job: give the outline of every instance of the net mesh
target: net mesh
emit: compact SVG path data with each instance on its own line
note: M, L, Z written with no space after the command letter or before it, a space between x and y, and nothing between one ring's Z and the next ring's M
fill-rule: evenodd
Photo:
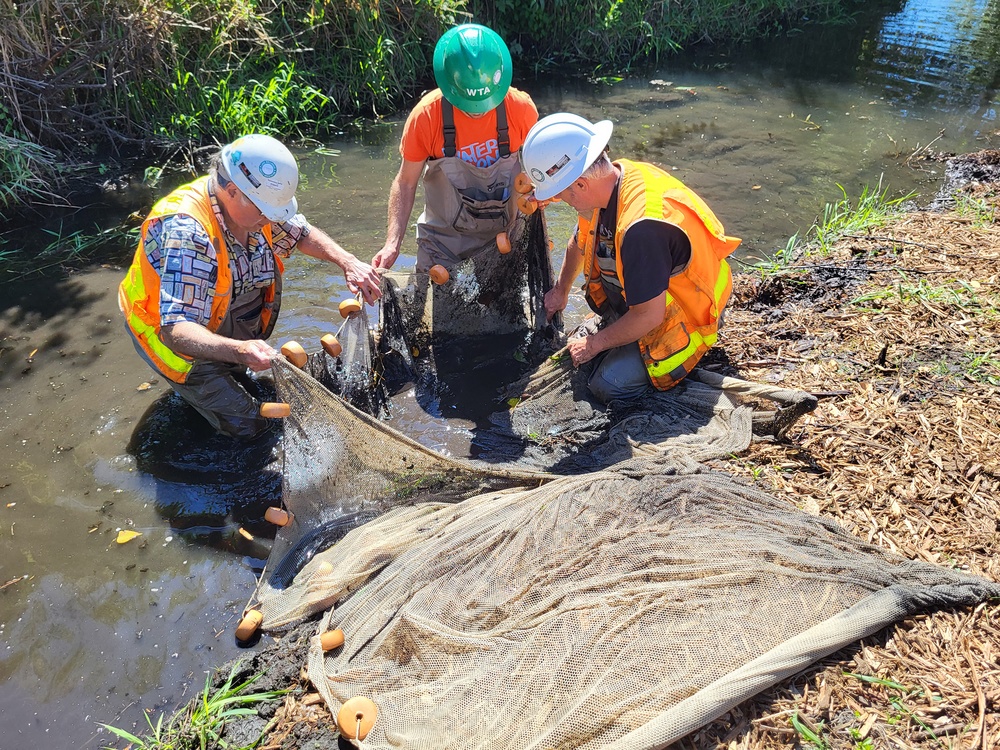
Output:
M920 609L975 603L999 591L995 585L945 569L895 558L840 531L835 523L803 513L729 477L661 459L639 458L591 475L559 478L540 487L487 493L456 504L400 508L356 530L302 570L309 588L340 604L323 615L317 632L342 628L347 644L327 653L312 639L308 674L333 711L359 694L375 700L380 716L363 746L373 748L652 748L665 746L817 659Z
M362 695L376 702L379 718L360 746L372 748L660 748L699 728L745 699L828 654L914 612L977 603L1000 594L1000 586L959 572L897 557L845 533L834 522L805 513L704 464L742 450L757 436L780 436L817 402L810 394L727 378L697 369L680 387L633 404L594 405L565 356L549 357L504 392L506 408L492 412L496 443L478 461L447 457L422 446L378 419L386 372L439 375L434 349L454 336L476 336L482 319L476 311L511 269L498 254L452 270L450 289L421 298L419 277L388 288L376 347L363 315L345 322L343 355L312 354L302 371L279 357L273 368L278 396L292 407L284 429L283 501L293 520L280 529L254 600L270 631L321 613L308 658L308 674L335 716L346 700ZM545 330L539 299L526 281L503 317L512 335L529 339ZM319 635L332 628L344 630L345 645L324 653ZM518 251L529 255L538 233Z

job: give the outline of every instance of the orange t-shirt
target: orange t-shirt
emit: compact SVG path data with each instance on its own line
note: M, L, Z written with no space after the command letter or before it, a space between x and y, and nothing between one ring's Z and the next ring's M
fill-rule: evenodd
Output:
M423 97L410 113L405 124L400 146L400 154L406 161L422 162L428 159L443 157L444 141L441 99L442 95L441 89L435 89ZM481 166L488 166L499 159L499 152L495 109L480 117L472 117L455 107L454 114L456 133L456 155L466 161ZM538 119L537 109L529 95L511 87L504 99L507 115L510 152L514 153L520 148L528 132Z

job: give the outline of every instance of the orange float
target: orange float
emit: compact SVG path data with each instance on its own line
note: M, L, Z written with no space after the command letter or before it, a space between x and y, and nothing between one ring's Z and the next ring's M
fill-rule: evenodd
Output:
M279 402L265 402L260 405L259 412L260 416L267 418L283 418L290 416L290 404Z
M241 642L246 642L256 633L262 622L263 616L259 610L249 610L244 616L237 627L235 634L237 640Z
M304 367L308 359L308 355L302 346L297 341L290 341L282 345L280 351L293 365L300 368Z
M500 254L507 254L511 252L511 244L508 236L506 232L501 232L497 234L496 239L497 248Z
M450 278L450 274L447 268L440 264L436 264L429 269L429 275L432 281L436 284L441 285L447 282Z
M538 209L538 201L533 196L527 195L522 195L517 198L516 203L520 212L526 215L531 215Z
M374 725L378 712L376 705L370 699L362 697L353 697L343 704L337 716L338 727L342 735L349 739L364 740Z
M282 527L286 526L292 519L291 513L279 507L271 506L265 512L264 516L265 520L277 526Z
M332 650L341 647L345 641L344 632L340 629L334 629L323 633L320 638L321 647L324 652Z
M342 346L334 334L327 334L321 337L321 346L328 355L335 358L340 356L342 352Z
M531 192L534 186L526 173L522 172L516 175L514 179L514 187L516 192L523 195Z
M353 314L361 311L361 304L357 299L351 298L341 302L339 306L339 311L342 317L346 318Z

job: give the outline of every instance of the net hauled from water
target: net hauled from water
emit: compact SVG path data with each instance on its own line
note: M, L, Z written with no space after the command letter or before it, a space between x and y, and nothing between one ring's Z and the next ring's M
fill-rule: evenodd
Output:
M311 374L280 362L275 372L279 395L293 407L285 429L285 502L297 518L310 519L310 529L282 528L271 559L296 560L285 581L264 576L257 598L269 630L323 612L310 651L307 673L334 713L351 697L366 696L376 703L380 718L360 746L372 748L662 748L758 692L826 655L915 612L976 603L1000 594L1000 586L945 568L904 560L847 534L830 520L812 516L700 463L733 447L725 440L698 447L697 460L680 447L644 453L599 471L564 476L444 457L410 440L327 391ZM318 635L335 627L344 631L345 645L324 653ZM326 529L324 542L296 557L295 550L318 529ZM750 434L754 410L730 421Z
M696 371L681 386L634 403L598 407L582 393L580 376L563 357L549 358L507 389L491 419L497 440L475 461L443 456L404 436L376 417L379 398L350 396L352 384L376 391L381 381L366 318L346 323L344 337L358 342L356 353L312 354L302 371L280 358L273 367L278 395L292 409L284 430L283 501L293 521L280 529L252 605L263 613L263 628L273 631L318 614L307 673L335 716L348 699L365 696L377 706L377 720L357 747L424 750L616 748L620 750L663 748L814 661L916 612L975 604L1000 595L998 584L946 568L903 559L846 533L833 521L806 513L705 464L744 450L752 440L779 437L817 402L814 395ZM447 305L484 302L485 276L470 266L459 270ZM405 368L420 370L416 321L402 334L380 331ZM423 333L431 343L452 324L466 325L442 305ZM524 291L511 309L526 309L521 327L540 331L535 297ZM344 645L325 652L320 635L334 628L344 631ZM424 325L434 310L418 302L413 319Z

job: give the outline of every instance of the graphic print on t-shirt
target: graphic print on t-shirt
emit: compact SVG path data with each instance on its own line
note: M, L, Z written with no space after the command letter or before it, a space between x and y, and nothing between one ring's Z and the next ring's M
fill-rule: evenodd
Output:
M471 163L479 167L487 167L493 164L499 157L498 138L493 138L485 141L473 144L457 149L456 155L464 161Z

